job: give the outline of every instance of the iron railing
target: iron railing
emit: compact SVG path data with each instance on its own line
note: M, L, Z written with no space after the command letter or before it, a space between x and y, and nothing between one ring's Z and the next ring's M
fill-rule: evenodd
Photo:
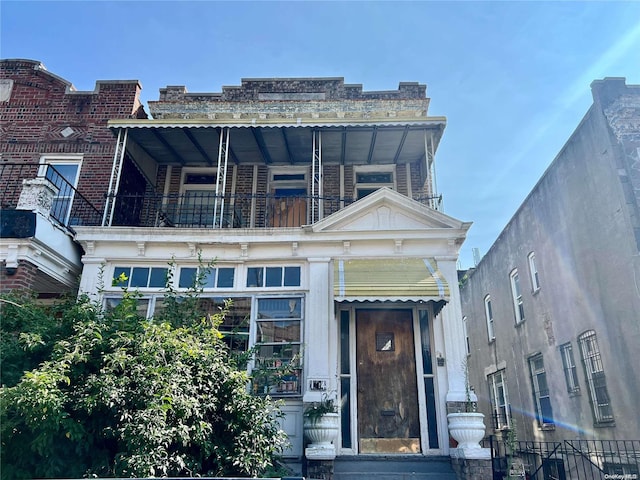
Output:
M108 195L107 204L114 202L113 217L104 219L104 226L169 227L194 228L242 228L295 227L310 224L335 212L354 202L352 198L324 197L306 195L298 196L282 196L267 194L235 194L219 195L214 192L205 192L199 191L182 194L124 194ZM431 207L440 197L425 197L415 197L414 199Z
M51 164L35 164L1 163L0 168L0 206L4 209L13 209L17 207L22 187L23 180L38 178L45 178L58 190L50 211L50 218L71 231L74 225L96 226L101 224L102 216L100 211L88 200Z
M533 480L600 480L617 478L622 479L640 479L640 440L565 440L556 442L508 441L508 434L499 439L492 435L484 445L491 447L494 479L506 478L510 473L512 478L518 476L518 472L522 472L526 478Z
M129 194L122 193L106 195L106 205L113 207L107 217L86 198L51 164L2 163L0 167L0 207L4 209L16 209L22 188L22 181L26 179L44 178L57 188L58 193L54 200L50 213L52 219L72 231L74 226L100 226L172 227L193 228L240 228L295 227L311 224L355 202L352 198L324 197L306 195L300 196L284 196L265 194L232 194L218 195L214 192L193 191L182 194L164 194L151 193ZM438 211L441 207L442 196L418 196L413 199Z

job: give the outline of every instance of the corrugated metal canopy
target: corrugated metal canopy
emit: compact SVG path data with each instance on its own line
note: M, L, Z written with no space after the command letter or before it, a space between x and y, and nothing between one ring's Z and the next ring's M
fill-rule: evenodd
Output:
M449 287L437 268L436 260L424 258L410 258L386 259L368 259L336 260L334 264L334 298L338 301L443 301L449 299Z
M110 121L109 126L115 133L119 129L128 129L128 142L134 142L159 164L217 164L220 134L223 128L230 128L229 161L235 163L286 165L307 165L311 163L313 145L312 136L314 130L322 132L322 159L324 163L350 165L411 163L425 158L425 135L429 143L433 137L433 150L436 150L446 123L445 119L437 118L421 121L334 124L316 123L291 124L211 123L203 122L177 123L150 120L128 121Z

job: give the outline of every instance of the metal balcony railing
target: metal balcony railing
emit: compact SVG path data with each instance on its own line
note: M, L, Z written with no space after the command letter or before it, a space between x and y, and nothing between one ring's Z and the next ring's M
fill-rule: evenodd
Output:
M105 219L105 226L171 227L186 228L257 228L280 227L298 227L312 223L321 217L325 217L355 202L350 198L303 196L281 196L265 194L236 194L218 195L213 192L198 192L165 195L157 194L117 194L108 196L108 203L114 202L113 217ZM434 203L434 197L420 197L415 199L431 207Z
M96 226L101 224L102 216L100 211L88 200L51 164L36 164L2 163L0 167L0 207L4 209L13 209L17 207L24 180L39 178L45 178L56 188L58 193L54 199L50 213L50 218L71 231L74 225Z

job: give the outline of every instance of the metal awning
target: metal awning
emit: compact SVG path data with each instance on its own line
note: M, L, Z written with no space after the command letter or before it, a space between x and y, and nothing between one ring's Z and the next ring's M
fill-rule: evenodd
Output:
M434 259L426 258L384 258L380 259L370 259L334 260L334 300L341 301L427 301L443 302L448 300L450 294L448 285L438 269Z
M230 128L229 161L236 164L309 165L313 154L312 132L319 131L322 136L322 156L324 164L361 165L398 164L414 162L425 158L425 151L436 152L447 119L440 117L432 117L421 121L374 121L332 122L312 121L285 123L227 122L203 121L181 122L162 120L111 120L109 126L115 134L120 129L128 129L128 141L136 144L159 164L203 165L216 166L220 136L223 129Z

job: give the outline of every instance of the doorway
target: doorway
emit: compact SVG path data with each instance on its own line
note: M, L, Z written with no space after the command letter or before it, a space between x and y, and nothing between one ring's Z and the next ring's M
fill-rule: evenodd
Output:
M412 310L357 309L356 314L357 415L357 424L359 447L359 452L380 454L389 453L401 454L420 453L420 430L413 321Z

